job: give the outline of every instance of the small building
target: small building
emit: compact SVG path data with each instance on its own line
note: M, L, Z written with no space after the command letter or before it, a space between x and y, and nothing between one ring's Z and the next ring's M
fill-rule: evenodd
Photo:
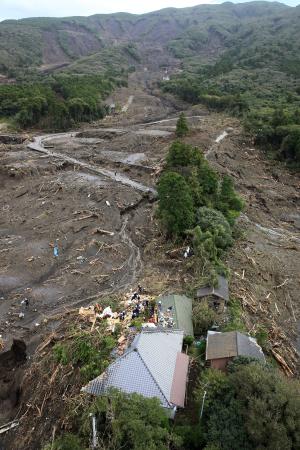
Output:
M95 395L102 395L110 391L111 388L115 388L127 393L137 393L149 398L155 397L159 399L161 404L166 410L169 417L173 418L177 408L185 406L185 397L188 372L189 359L187 355L182 353L183 335L183 331L155 331L145 330L138 334L135 338L131 345L122 356L117 358L107 369L103 374L88 383L81 391Z
M239 356L252 357L265 362L264 354L261 348L257 343L255 338L246 335L237 331L227 332L220 332L208 331L206 349L206 361L209 366L213 368L225 371L228 363L230 361L235 357Z
M184 295L170 294L172 295L168 295L162 296L157 299L158 313L158 319L159 325L165 328L171 328L181 330L183 331L185 336L193 336L192 305L192 300Z
M229 300L229 295L228 280L223 276L218 276L217 282L217 286L212 286L208 285L197 290L196 297L200 299L206 298L208 301L210 306L214 307L217 310L224 310Z

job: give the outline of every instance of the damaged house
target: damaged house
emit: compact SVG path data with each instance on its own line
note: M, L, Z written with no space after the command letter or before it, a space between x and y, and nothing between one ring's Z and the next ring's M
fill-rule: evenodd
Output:
M224 311L225 307L229 300L229 293L228 280L223 276L218 276L217 281L217 285L215 286L208 285L197 290L196 298L201 299L207 299L210 306L219 311Z
M257 344L256 339L237 331L227 332L220 332L208 331L206 347L206 361L209 366L213 368L225 371L228 363L234 358L238 356L242 356L254 358L259 360L265 362L265 357L261 347Z
M183 339L184 335L183 331L167 330L153 331L145 330L138 334L135 338L131 345L122 356L117 358L107 369L104 373L90 382L81 391L94 395L102 395L108 392L111 388L115 388L127 393L136 393L150 398L155 397L159 399L161 404L166 410L169 417L173 418L178 407L184 408L185 404L185 398L188 373L189 359L187 355L182 352Z

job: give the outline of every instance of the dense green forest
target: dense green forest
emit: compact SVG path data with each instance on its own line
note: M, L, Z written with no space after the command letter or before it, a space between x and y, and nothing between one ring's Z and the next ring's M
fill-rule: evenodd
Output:
M170 147L167 157L166 166L160 178L158 185L158 216L168 238L178 240L189 239L194 252L193 263L196 277L200 272L207 277L214 277L216 271L226 274L226 269L222 262L221 258L225 250L233 244L234 227L236 219L244 207L244 203L235 191L232 179L227 176L222 177L210 166L203 153L199 148L191 146L176 140ZM178 120L177 129L182 130L183 117Z
M259 18L255 24L249 16L242 27L237 21L235 25L227 20L219 21L218 26L208 24L200 30L184 32L181 37L172 41L170 48L182 62L183 72L163 84L163 90L174 93L189 103L201 103L213 110L222 111L239 116L248 130L256 135L257 142L272 155L299 167L300 161L300 56L300 7L291 10ZM210 44L212 26L217 38L223 40L223 51L212 61L201 55Z
M54 75L45 79L31 83L27 82L17 84L5 85L0 85L0 118L10 118L19 126L24 128L32 126L39 126L45 128L65 129L79 122L95 120L104 117L106 112L103 100L117 85L126 84L125 77L121 77L116 73L107 73L100 75L76 75L64 74Z

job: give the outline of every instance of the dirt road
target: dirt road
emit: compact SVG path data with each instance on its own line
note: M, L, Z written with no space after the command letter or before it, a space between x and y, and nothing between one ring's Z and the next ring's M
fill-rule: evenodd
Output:
M34 142L29 144L28 143L28 148L45 154L53 158L57 158L64 161L68 162L83 169L97 174L102 175L113 180L117 182L133 188L142 192L152 193L152 194L156 195L156 190L152 188L136 182L132 180L124 175L118 174L115 172L100 168L63 154L49 150L43 146L49 141L54 141L57 137L68 140L77 135L74 133L57 133L59 134L46 135L34 137Z

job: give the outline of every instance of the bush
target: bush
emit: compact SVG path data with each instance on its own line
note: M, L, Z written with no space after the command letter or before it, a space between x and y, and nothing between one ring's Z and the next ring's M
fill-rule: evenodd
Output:
M195 333L197 335L205 335L208 330L215 322L217 318L217 315L213 309L209 307L208 302L203 300L196 302L193 306L193 321Z
M198 224L202 232L209 232L213 239L214 244L217 249L222 249L224 250L229 247L233 244L232 233L231 228L228 222L221 212L211 208L206 207L202 207L197 210L196 215L197 224Z
M85 411L81 433L87 440L90 435L90 413L95 414L97 418L97 423L101 444L100 449L113 450L117 448L121 448L125 450L139 450L143 448L147 448L147 450L163 450L169 448L178 449L182 441L176 434L172 432L167 416L158 399L154 398L146 398L136 394L127 394L112 390L109 396L98 397L88 411Z
M43 450L84 450L88 448L83 446L81 439L77 436L73 434L66 434L54 440L53 444L47 444L44 448L43 446Z
M64 344L56 344L53 348L54 357L56 361L62 364L71 364L76 367L79 367L83 382L86 382L101 374L109 364L110 354L116 343L115 339L111 336L104 334L105 330L103 329L93 333L87 332L80 332L69 341Z
M223 331L245 331L246 329L245 325L242 318L243 311L240 302L237 300L230 299L227 311L228 311L229 319L228 323L223 327Z

